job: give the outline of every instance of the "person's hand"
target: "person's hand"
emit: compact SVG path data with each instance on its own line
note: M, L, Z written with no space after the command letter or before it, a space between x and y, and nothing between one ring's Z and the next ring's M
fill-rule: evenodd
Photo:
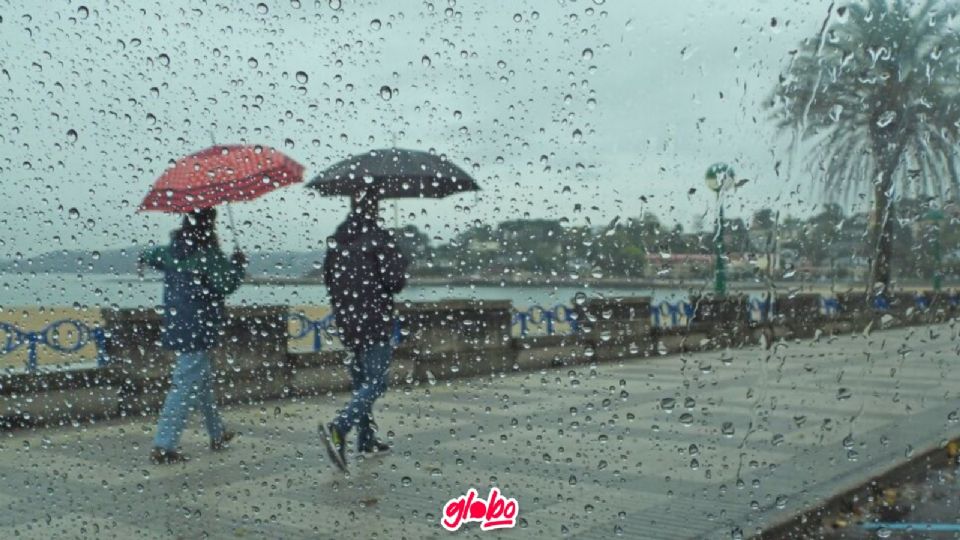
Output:
M245 267L247 263L247 258L245 254L239 250L236 250L232 255L231 259L233 264L237 266Z

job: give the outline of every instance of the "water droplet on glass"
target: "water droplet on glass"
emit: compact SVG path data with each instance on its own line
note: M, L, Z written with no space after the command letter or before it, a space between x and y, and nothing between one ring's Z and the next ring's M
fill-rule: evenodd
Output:
M341 7L341 0L329 0L328 4L331 9L335 10L339 10Z
M422 65L425 67L430 67L431 65L431 59L428 55L424 55L421 60Z
M68 210L68 215L69 219L74 220L78 219L80 217L80 213L78 209L74 207L73 207Z
M893 111L886 111L878 118L877 123L877 127L884 128L890 125L896 118L897 114Z
M261 14L266 14L270 11L269 10L268 6L264 3L259 3L256 8L258 13Z
M389 101L393 96L393 90L389 86L385 85L380 88L379 94L380 92L380 97L386 101Z
M371 20L370 25L371 29L376 30L380 30L382 26L382 22L378 19L375 19Z
M66 134L68 141L72 143L76 142L78 138L78 134L76 130L72 129L69 129Z
M308 81L308 76L306 72L302 71L297 71L295 77L296 79L299 84L306 84Z
M515 13L513 17L514 22L519 23L522 21L522 15L519 13Z
M592 59L594 54L591 48L585 48L582 52L582 59L588 61Z
M254 68L254 69L258 67L258 61L255 57L251 57L248 59L248 63L249 67Z
M89 14L89 9L85 6L79 6L77 10L78 16L80 19L84 19L88 18Z

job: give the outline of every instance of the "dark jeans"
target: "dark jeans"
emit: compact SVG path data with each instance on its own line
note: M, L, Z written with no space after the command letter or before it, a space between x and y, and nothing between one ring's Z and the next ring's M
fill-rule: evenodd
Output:
M357 428L357 447L360 452L371 443L374 435L371 421L373 404L386 390L388 372L392 355L392 347L388 344L373 346L364 350L356 351L351 369L353 396L335 420L337 430L346 435L355 424Z

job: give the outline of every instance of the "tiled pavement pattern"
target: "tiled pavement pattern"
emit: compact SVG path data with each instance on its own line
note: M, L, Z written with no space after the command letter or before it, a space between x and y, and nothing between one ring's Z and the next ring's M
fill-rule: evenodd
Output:
M462 537L683 538L747 536L839 490L858 484L890 465L960 433L954 414L960 389L957 331L946 325L777 345L774 350L750 349L645 359L395 388L382 401L376 418L395 446L392 456L354 463L349 478L337 473L326 459L315 434L318 421L328 419L345 398L343 394L228 408L226 418L242 435L228 452L210 454L195 417L184 440L184 450L195 459L187 464L160 468L147 462L154 417L0 434L0 538L443 538L451 535L438 526L442 503L474 486L484 495L493 483L520 502L521 523L516 529L482 533L474 523L455 533Z

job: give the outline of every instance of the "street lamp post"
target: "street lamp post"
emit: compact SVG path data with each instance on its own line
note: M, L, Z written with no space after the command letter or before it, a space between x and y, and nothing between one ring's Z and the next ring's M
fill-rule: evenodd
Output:
M942 273L941 268L942 260L941 231L941 223L944 218L943 212L938 209L931 209L925 216L927 221L931 223L931 232L933 235L932 253L934 261L933 278L933 291L940 292L942 285Z
M723 213L723 194L726 189L733 186L735 173L731 167L723 163L717 163L708 168L705 177L705 182L708 188L716 193L718 207L714 238L715 262L714 294L723 297L726 293L726 266L725 262L726 256L724 242L724 235L725 223Z

